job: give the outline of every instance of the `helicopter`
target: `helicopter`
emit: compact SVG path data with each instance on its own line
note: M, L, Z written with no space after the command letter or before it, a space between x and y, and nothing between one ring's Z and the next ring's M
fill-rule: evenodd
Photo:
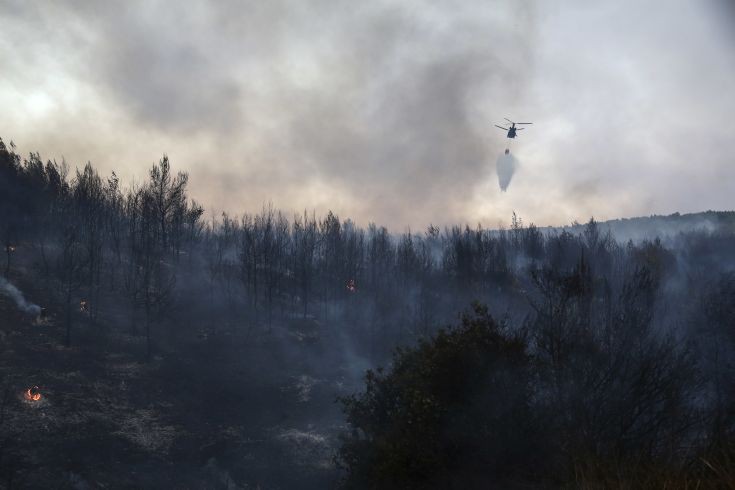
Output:
M516 128L516 125L529 125L534 123L522 122L516 123L507 118L503 118L507 121L511 123L511 127L507 128L497 125L494 126L507 131L507 137L512 139L516 137L516 131L525 129L523 128Z

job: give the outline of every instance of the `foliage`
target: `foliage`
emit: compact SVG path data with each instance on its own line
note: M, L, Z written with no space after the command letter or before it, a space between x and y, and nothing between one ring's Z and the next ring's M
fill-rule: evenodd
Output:
M416 348L398 349L390 372L369 371L366 376L366 387L363 393L343 399L344 409L353 432L343 441L339 457L347 472L346 486L358 488L453 488L481 487L492 480L537 473L540 468L534 462L541 453L542 428L532 410L531 387L532 370L525 337L498 325L489 315L486 308L476 305L473 315L464 315L459 326L450 330L441 330L431 339L422 341Z

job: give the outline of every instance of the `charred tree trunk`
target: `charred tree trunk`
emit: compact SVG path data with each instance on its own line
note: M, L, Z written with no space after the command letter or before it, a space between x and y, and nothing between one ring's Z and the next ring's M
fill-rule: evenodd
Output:
M11 246L7 243L5 248L6 254L6 262L4 276L9 277L11 262Z
M150 319L150 306L148 302L146 302L145 314L146 318L145 320L146 342L146 359L148 362L151 358L152 352L151 340Z
M66 294L65 319L66 328L65 341L65 346L70 348L71 344L71 288L67 288Z

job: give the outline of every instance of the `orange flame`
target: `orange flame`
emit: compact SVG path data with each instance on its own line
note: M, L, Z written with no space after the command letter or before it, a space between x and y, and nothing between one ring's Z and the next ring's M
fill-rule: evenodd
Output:
M30 401L38 401L40 400L42 396L38 387L39 386L35 386L33 387L28 389L25 393L25 398Z

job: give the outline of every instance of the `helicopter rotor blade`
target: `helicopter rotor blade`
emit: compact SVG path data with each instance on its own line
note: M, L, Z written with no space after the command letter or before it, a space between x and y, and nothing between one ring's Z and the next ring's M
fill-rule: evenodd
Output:
M526 128L516 128L517 132L518 131L525 129Z
M498 125L495 125L495 127L502 129L506 131L508 131L508 128L505 128Z
M514 124L521 125L530 125L534 123L526 122L522 122L524 123L516 123Z
M507 118L504 118L505 120L514 124L515 124L514 122Z

